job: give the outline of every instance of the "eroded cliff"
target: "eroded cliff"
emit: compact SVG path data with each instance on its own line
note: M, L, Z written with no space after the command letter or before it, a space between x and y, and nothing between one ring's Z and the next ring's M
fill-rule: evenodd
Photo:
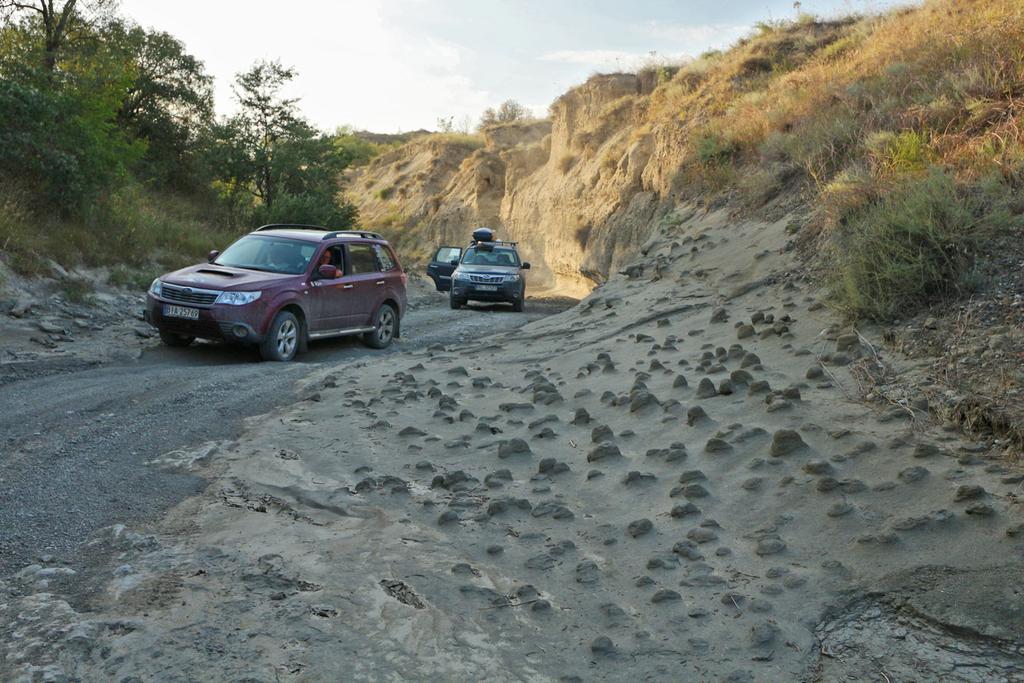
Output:
M416 140L375 160L350 179L350 194L359 206L364 224L389 232L412 259L423 259L434 244L464 242L472 226L485 225L497 227L504 238L519 241L525 258L534 262L534 284L584 295L596 283L604 280L649 233L656 217L669 207L670 175L665 169L672 165L673 141L643 124L643 105L655 83L648 75L618 74L594 77L552 104L550 120L494 126L484 131L482 144L464 136L436 135Z

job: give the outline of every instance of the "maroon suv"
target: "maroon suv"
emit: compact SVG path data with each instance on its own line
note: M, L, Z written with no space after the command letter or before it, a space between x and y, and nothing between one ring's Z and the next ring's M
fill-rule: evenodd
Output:
M159 330L163 343L173 346L188 346L196 337L257 345L264 360L288 361L311 340L360 334L370 347L385 348L398 336L407 301L407 277L390 245L379 234L361 231L334 231L314 225L266 225L236 241L223 252L211 252L207 263L188 267L154 280L148 294L145 319Z

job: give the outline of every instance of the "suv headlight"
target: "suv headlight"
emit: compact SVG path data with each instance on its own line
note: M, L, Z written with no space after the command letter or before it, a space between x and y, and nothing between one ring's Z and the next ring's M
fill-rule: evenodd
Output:
M262 292L258 291L223 291L217 298L214 303L216 304L239 305L243 305L248 304L260 298Z
M457 271L453 273L453 280L460 281L464 282L469 281L469 276L464 273Z
M520 279L520 273L513 273L515 274L505 275L504 278L504 282L507 283L518 282Z
M162 284L159 278L153 280L148 291L156 297L160 297L162 290Z

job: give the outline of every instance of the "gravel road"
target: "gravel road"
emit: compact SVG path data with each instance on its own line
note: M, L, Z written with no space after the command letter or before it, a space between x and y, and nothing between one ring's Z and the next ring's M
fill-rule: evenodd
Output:
M69 560L77 547L96 530L118 522L134 526L152 519L180 500L201 490L206 482L194 476L166 472L144 464L165 452L238 435L245 417L262 414L293 399L295 382L324 364L341 363L375 353L351 338L316 343L294 364L259 363L254 351L213 344L200 344L184 350L152 346L137 360L89 367L63 361L33 377L4 382L0 404L0 577L46 555ZM510 329L570 307L575 301L564 299L535 300L522 316L498 307L456 311L447 309L447 298L435 293L416 293L403 325L403 338L383 353L397 354L429 344L462 342L497 331Z

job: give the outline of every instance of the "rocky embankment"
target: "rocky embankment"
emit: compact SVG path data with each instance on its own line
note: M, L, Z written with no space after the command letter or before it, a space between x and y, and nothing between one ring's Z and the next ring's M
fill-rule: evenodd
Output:
M471 228L482 224L497 227L504 238L521 241L524 256L536 265L535 284L582 296L616 270L656 226L658 219L671 209L678 165L683 149L683 133L669 125L663 129L643 123L645 102L657 83L653 73L598 75L556 100L548 120L506 124L483 130L483 145L459 136L425 136L376 159L350 179L349 194L358 205L364 225L393 229L395 239L406 248L425 249L441 243L462 244Z
M3 586L0 621L9 626L0 646L0 679L320 681L324 680L666 680L790 681L881 680L1014 681L1024 678L1024 616L1018 582L1024 551L1021 473L996 452L940 428L914 404L859 401L856 369L877 361L877 340L842 329L821 306L818 291L795 275L784 222L734 224L725 215L684 212L666 220L625 269L572 310L472 344L434 346L407 354L325 368L306 383L303 403L252 423L245 436L198 460L181 453L157 464L209 476L207 492L182 504L156 529L109 528L88 546L109 562L78 580L89 589L67 596L58 572L32 566Z

